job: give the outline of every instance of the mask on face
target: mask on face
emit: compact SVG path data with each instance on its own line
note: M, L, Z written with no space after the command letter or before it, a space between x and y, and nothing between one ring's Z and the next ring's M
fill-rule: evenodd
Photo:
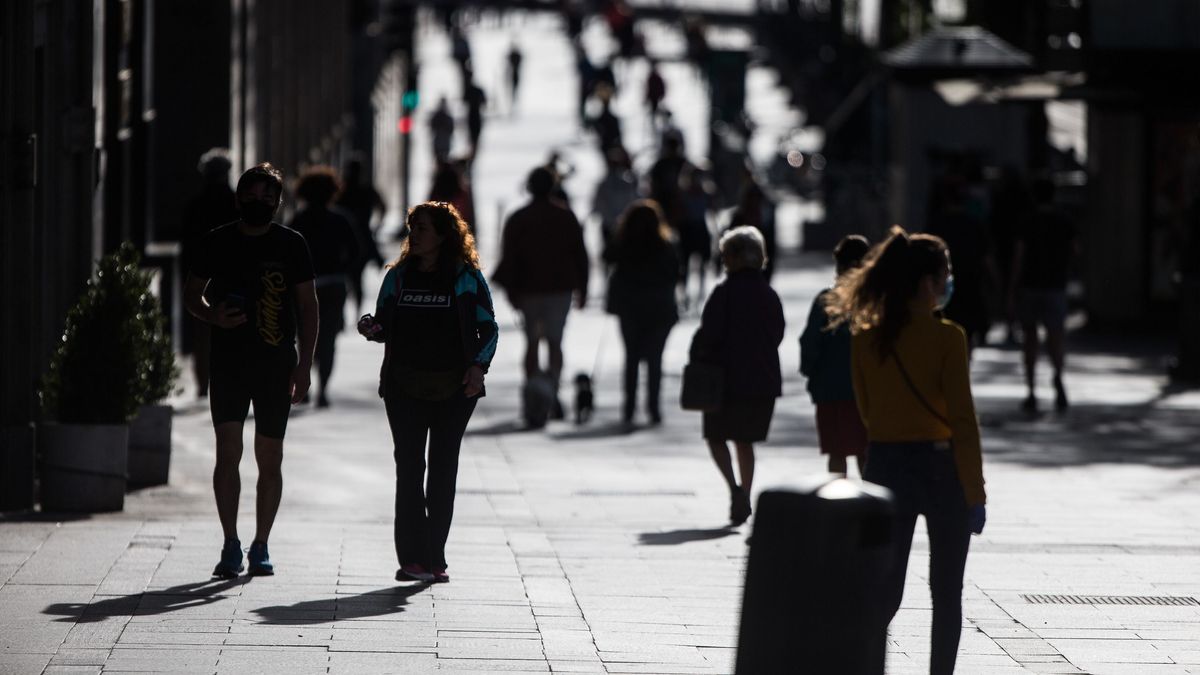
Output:
M954 277L952 274L947 276L945 286L942 294L938 301L937 306L943 310L950 302L954 291Z
M276 208L260 201L249 201L245 202L239 202L238 207L242 220L248 225L254 227L259 227L270 223Z

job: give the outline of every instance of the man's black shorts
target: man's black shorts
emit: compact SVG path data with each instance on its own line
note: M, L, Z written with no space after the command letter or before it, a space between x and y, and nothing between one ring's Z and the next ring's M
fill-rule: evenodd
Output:
M213 426L229 422L245 422L252 402L254 407L256 433L269 438L284 439L291 406L291 377L297 358L294 351L287 351L232 355L216 353L212 353L209 393Z

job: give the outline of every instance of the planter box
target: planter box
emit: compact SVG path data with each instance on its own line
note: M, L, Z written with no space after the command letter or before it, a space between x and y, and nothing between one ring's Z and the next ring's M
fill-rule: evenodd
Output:
M48 423L39 427L37 437L41 458L41 502L43 511L96 512L122 510L127 481L129 430L128 425L81 425Z
M170 462L173 409L170 405L143 405L129 427L128 480L130 486L149 486L167 484Z

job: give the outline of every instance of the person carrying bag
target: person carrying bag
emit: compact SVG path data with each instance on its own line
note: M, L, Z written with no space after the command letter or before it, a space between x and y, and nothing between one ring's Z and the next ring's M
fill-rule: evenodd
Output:
M954 671L962 621L962 585L971 533L981 534L987 517L980 435L970 387L967 342L963 328L934 314L948 302L953 286L949 252L941 238L920 234L910 235L895 226L887 239L870 252L861 267L840 279L826 305L833 325L849 324L852 333L851 364L855 398L868 433L869 449L864 479L891 489L895 503L892 568L879 590L881 621L890 623L900 605L917 515L925 517L930 543L930 585L933 607L931 674L948 675Z

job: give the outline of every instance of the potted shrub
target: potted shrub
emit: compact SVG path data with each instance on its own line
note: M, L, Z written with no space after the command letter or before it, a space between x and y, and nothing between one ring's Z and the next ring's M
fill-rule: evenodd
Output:
M179 373L173 348L158 298L150 292L150 274L139 272L139 306L133 329L138 332L137 341L143 346L146 357L141 375L142 390L140 398L143 402L130 425L129 437L128 480L131 487L167 484L170 464L173 408L164 402L171 394Z
M145 388L143 376L147 360L146 346L137 325L142 287L136 251L127 243L115 253L102 259L77 304L69 311L62 340L42 381L41 396L45 422L39 426L38 439L41 468L41 503L44 511L105 511L122 509L127 480L128 422L135 415Z

